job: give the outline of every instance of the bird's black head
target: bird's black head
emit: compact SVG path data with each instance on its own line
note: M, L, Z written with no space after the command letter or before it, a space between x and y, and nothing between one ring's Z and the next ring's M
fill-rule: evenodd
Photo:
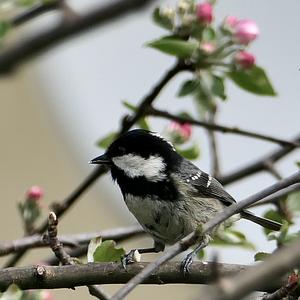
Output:
M129 178L143 177L150 181L156 182L165 179L167 173L180 157L176 152L173 145L156 133L140 129L135 129L124 134L117 139L110 145L105 154L92 160L91 163L97 164L108 163L111 167L112 173L114 180L119 173L115 171L122 171Z

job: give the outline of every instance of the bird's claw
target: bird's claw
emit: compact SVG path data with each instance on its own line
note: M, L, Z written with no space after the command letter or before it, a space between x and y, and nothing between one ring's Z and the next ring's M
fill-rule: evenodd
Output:
M134 257L135 253L136 250L131 250L129 253L124 255L121 260L122 265L125 270L126 270L127 265L131 264L137 261L135 259Z
M194 252L192 252L188 254L184 259L181 264L181 271L183 272L184 276L188 275L190 270L190 266L191 266L193 262Z

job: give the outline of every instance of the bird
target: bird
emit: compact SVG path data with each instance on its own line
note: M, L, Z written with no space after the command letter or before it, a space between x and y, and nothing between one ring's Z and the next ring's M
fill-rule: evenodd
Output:
M147 253L164 251L166 245L172 245L195 230L236 201L215 178L200 169L190 161L179 154L169 141L157 133L142 129L133 129L120 136L110 144L105 153L91 160L90 164L103 164L109 166L112 179L118 184L127 207L141 225L145 231L151 235L154 241L153 247L142 249L132 249L122 260L124 268L128 264L133 263L135 250L141 253ZM221 225L211 233L204 236L195 249L186 256L182 263L182 268L184 272L188 271L195 255L206 246L217 232L237 219L244 218L271 230L277 231L281 229L281 224L271 220L257 216L247 210L242 210L239 214Z

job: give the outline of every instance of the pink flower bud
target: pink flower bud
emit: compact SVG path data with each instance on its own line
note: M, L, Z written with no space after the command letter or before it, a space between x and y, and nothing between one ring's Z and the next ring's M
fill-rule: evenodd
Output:
M176 122L174 121L169 124L167 128L168 133L172 139L174 143L183 143L189 140L191 136L192 132L192 128L191 124L187 123L182 123Z
M205 3L201 3L196 6L196 15L199 21L204 24L209 24L212 22L213 18L213 6L208 2L203 2Z
M40 299L43 300L53 300L54 298L53 294L49 291L47 290L42 290L40 293Z
M215 48L215 45L209 42L204 42L206 43L202 43L200 46L200 48L204 53L208 54L212 54L210 53L214 52Z
M245 45L249 44L252 41L256 39L259 34L259 29L257 25L254 21L247 19L243 20L241 20L236 23L234 30L234 40L238 43Z
M256 59L254 55L246 51L241 51L236 54L234 59L237 65L238 65L244 69L248 69L252 67L255 63L255 61Z
M26 196L28 200L32 200L36 201L40 200L41 196L42 198L44 193L41 187L37 186L33 186L26 192Z
M233 28L235 27L238 22L239 21L237 17L232 15L230 15L226 17L225 18L223 22L223 23L226 27Z

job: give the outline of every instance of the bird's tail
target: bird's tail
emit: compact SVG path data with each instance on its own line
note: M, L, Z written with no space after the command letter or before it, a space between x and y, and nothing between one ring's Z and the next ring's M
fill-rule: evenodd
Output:
M282 224L279 223L275 221L261 217L259 217L250 212L250 211L245 210L240 213L242 218L244 218L262 226L263 227L264 227L271 230L278 231L281 229Z

